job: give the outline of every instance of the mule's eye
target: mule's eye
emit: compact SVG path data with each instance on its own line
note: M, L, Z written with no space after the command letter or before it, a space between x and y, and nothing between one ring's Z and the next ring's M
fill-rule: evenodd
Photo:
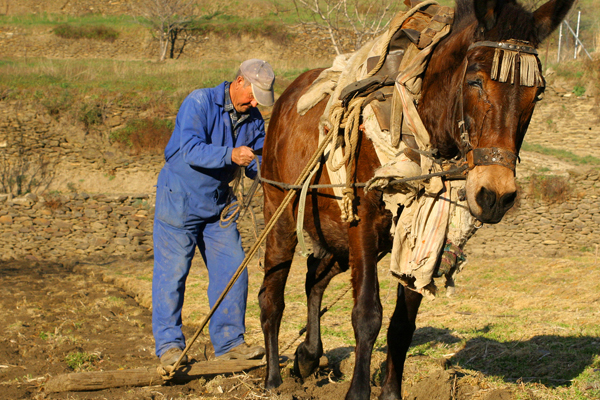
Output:
M479 78L471 80L469 80L467 81L468 85L472 87L476 87L480 89L483 89L483 83L481 79Z

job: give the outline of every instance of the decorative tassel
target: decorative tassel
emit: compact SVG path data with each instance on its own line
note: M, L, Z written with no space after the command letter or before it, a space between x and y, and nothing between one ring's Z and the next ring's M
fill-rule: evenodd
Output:
M533 86L541 86L543 83L541 75L539 68L537 57L531 54L521 54L520 61L520 75L521 85L532 87Z
M510 74L510 83L514 85L515 65L515 61L517 53L513 51L504 50L500 69L500 73L499 82L507 82Z
M520 76L520 84L524 86L543 86L544 82L541 74L537 56L533 54L523 53L496 48L495 50L491 73L491 79L501 82L508 82L510 77L510 83L514 85L517 62L517 58L519 58L520 64L519 72Z
M497 80L498 78L498 72L500 63L500 59L501 49L497 48L496 47L492 66L491 77L492 80Z

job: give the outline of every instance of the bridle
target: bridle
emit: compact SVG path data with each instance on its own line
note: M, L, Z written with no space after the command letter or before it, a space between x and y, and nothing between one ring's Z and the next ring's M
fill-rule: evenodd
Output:
M466 128L465 123L464 112L463 89L465 82L468 63L468 59L466 56L463 65L462 78L458 90L455 107L455 113L453 129L458 128L460 132L460 144L461 158L464 163L468 164L468 172L477 166L501 165L515 172L516 164L519 159L518 155L512 151L507 149L494 147L488 148L474 148L471 142L469 132ZM499 49L510 53L517 53L511 57L520 58L521 53L533 55L539 64L538 54L537 50L527 42L510 40L501 42L487 41L482 41L476 42L470 45L467 51L468 52L474 48L481 47L496 48L492 75L493 80L495 71L498 79L497 71L499 62ZM514 82L514 68L513 66L512 74L513 84ZM541 78L542 85L543 87L543 78ZM459 112L459 117L455 114Z

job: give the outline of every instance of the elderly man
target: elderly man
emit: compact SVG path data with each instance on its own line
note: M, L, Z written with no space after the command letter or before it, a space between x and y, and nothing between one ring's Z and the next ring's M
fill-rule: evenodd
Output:
M245 167L246 176L254 178L258 167L254 161L254 150L262 149L265 133L263 119L256 105L271 106L274 101L273 86L274 72L267 62L255 58L242 62L234 82L225 82L213 88L194 90L184 101L179 110L174 131L165 149L165 164L158 177L154 229L154 267L152 297L153 307L153 330L157 354L163 366L174 365L185 347L182 325L181 311L184 300L185 284L197 245L207 267L209 276L208 299L212 307L245 257L236 222L225 228L219 226L220 214L231 197L230 184L238 168ZM265 350L260 346L251 347L244 341L248 277L245 270L210 320L209 331L217 359L249 359L263 356Z

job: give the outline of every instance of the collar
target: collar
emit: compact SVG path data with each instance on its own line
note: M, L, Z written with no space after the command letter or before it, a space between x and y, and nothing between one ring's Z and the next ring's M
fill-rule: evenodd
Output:
M233 111L237 113L231 100L229 88L230 88L230 82L225 81L227 82L224 82L224 93L223 106L226 112L231 112Z

